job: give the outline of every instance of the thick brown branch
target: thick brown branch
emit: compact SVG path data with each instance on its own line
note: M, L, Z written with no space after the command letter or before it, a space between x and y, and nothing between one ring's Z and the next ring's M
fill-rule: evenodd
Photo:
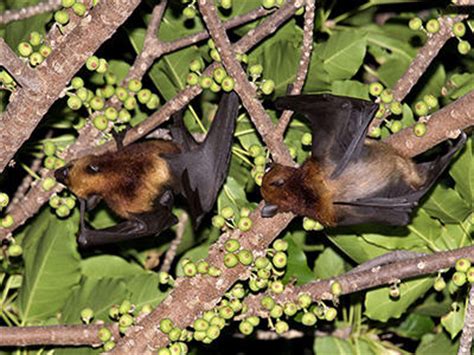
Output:
M460 340L460 345L458 351L458 355L466 355L471 354L472 342L474 335L474 287L471 286L467 305L465 314L464 325L462 333Z
M11 22L26 19L34 16L40 14L56 10L60 7L61 0L48 0L38 4L16 10L8 10L0 14L0 26Z
M0 346L22 346L45 345L59 345L64 346L71 345L75 346L84 345L99 345L102 343L98 336L98 331L106 325L90 324L92 325L62 325L46 326L24 327L0 327ZM115 338L119 338L118 327L108 327L113 333Z
M294 164L289 154L288 150L275 135L273 123L260 102L257 97L257 92L255 86L250 83L245 72L236 58L236 53L233 49L229 39L219 20L217 14L217 10L213 2L205 0L198 1L200 11L218 50L224 66L227 71L234 79L236 83L234 90L238 93L254 124L276 161L288 165ZM296 10L295 5L293 1L289 1L285 6L292 7Z
M68 41L58 45L47 59L36 70L41 82L42 91L38 93L26 88L17 91L10 101L0 123L0 171L2 171L18 149L29 137L31 133L44 115L60 95L63 89L91 54L96 51L101 44L113 34L116 30L128 17L139 4L139 0L112 0L99 3L81 22L68 37Z

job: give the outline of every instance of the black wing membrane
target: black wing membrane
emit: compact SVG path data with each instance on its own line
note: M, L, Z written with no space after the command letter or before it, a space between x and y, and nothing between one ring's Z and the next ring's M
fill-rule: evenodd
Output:
M312 148L312 156L322 163L329 162L336 166L331 173L331 179L337 178L353 158L357 159L361 153L369 124L378 109L378 105L372 102L360 99L343 97L326 94L318 95L304 95L279 97L275 102L276 109L288 109L304 115L310 123L313 137Z
M372 196L348 202L335 202L337 213L341 218L337 225L347 225L367 223L381 223L391 225L407 225L410 221L410 216L413 210L418 204L419 201L433 185L449 164L454 154L463 147L466 140L466 134L463 132L453 145L450 141L450 146L446 153L437 157L435 160L417 164L416 167L425 180L424 184L418 188L414 188L401 179L396 180L389 184L383 189L379 191Z
M177 143L181 146L186 150L190 150L196 148L198 145L194 138L188 131L185 126L184 121L184 110L180 110L180 111L172 116L173 120L172 126L170 127L170 131L173 141Z
M87 249L93 247L125 241L133 240L152 235L157 235L177 223L177 217L172 212L172 207L174 202L174 198L172 192L167 190L160 198L155 205L152 212L137 215L130 219L108 228L97 230L92 229L86 226L85 217L86 201L80 200L81 225L80 232L77 240L79 245L82 249Z
M179 179L181 186L180 191L187 201L191 215L197 227L205 213L211 210L215 202L218 193L226 177L230 160L232 139L235 127L239 104L239 97L233 92L222 95L216 115L205 139L201 144L193 146L188 150L176 155L168 155L167 158L174 175Z

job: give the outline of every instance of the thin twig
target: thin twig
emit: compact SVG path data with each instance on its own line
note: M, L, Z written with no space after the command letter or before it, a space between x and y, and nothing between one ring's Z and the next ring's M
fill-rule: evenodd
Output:
M172 263L176 256L177 250L183 239L186 225L189 219L188 213L184 212L178 217L178 222L176 228L176 235L166 252L165 257L159 271L165 272L169 272L171 268Z
M13 10L8 10L0 14L0 25L4 25L10 22L27 19L36 15L44 13L53 11L61 7L61 0L48 0L35 5L31 6Z
M458 355L466 355L471 354L472 341L474 334L474 287L471 286L469 296L466 309L463 328L460 340L460 345L458 351Z

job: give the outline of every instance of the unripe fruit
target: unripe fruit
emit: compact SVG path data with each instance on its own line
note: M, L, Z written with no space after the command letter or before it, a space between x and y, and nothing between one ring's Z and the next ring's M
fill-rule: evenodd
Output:
M159 106L160 102L158 95L154 94L152 94L150 100L146 103L146 107L151 110L155 110Z
M474 281L474 267L470 267L467 271L466 273L467 279L467 280L469 283L473 283Z
M140 311L140 314L148 314L152 312L153 308L151 305L152 304L147 304L143 305L143 306Z
M55 211L56 215L61 218L67 217L70 213L70 209L65 205L60 205Z
M30 65L34 67L40 64L44 61L44 57L38 52L34 52L30 55L29 60Z
M114 107L110 106L105 109L104 114L107 119L111 121L115 121L118 117L118 113L116 109Z
M210 51L210 55L213 60L217 62L221 62L221 58L219 52L218 53L217 49L213 49Z
M418 30L422 28L422 24L423 24L421 19L417 17L413 18L409 21L409 28L413 30Z
M394 98L393 95L392 91L388 89L384 89L380 95L380 98L382 102L387 104L392 102Z
M77 89L76 94L76 96L80 98L83 103L87 101L88 97L88 90L86 88L82 87L82 88Z
M282 317L283 313L283 307L279 305L276 305L271 309L270 313L270 317L277 319Z
M240 262L242 264L246 266L250 265L253 261L253 256L252 252L246 249L243 249L239 251L237 255Z
M199 318L195 320L193 324L194 329L198 331L204 331L208 329L209 327L209 323L205 320L201 318Z
M67 101L67 106L73 110L79 110L82 106L82 101L79 97L75 96L70 96Z
M428 107L432 108L436 108L437 107L439 103L437 98L433 95L424 95L423 100L428 106Z
M189 6L184 9L183 10L183 14L187 19L191 19L195 18L196 14L196 8L195 10L194 6Z
M119 312L120 314L124 314L129 313L132 309L132 305L130 301L129 300L125 300L120 304L119 308Z
M140 80L136 79L131 79L128 84L128 89L133 92L137 92L141 90L142 88L142 83Z
M298 296L298 303L301 309L302 308L307 308L311 305L312 301L311 296L307 294L302 294Z
M471 261L466 258L461 258L457 260L455 266L456 271L463 272L467 272L467 271L471 266Z
M72 197L66 197L68 198L64 198L64 203L69 209L73 209L75 206L75 199Z
M277 294L281 294L284 290L284 286L282 282L278 280L272 282L270 288L273 293Z
M94 317L94 313L92 309L90 308L86 308L82 310L80 314L82 320L85 324L89 324L90 320Z
M426 132L427 131L426 124L422 122L419 122L415 124L414 128L414 132L415 136L419 137L423 136Z
M471 50L471 46L469 42L463 40L459 42L457 48L459 53L463 55L466 55Z
M261 305L267 310L272 310L275 306L276 305L275 302L271 296L265 295L267 296L262 297L261 301Z
M211 85L210 90L215 93L216 93L220 92L221 88L221 86L214 81L213 81Z
M197 264L197 272L201 274L207 274L209 270L209 263L205 261L199 261Z
M234 217L234 210L229 206L222 208L221 213L222 216L226 219L230 219Z
M0 193L0 209L1 209L7 206L9 202L9 196L5 193L1 192L3 193Z
M305 217L304 216L303 223L303 229L307 231L313 230L314 229L316 225L316 221L313 220L309 218Z
M342 293L342 287L340 283L336 281L334 281L331 285L331 293L336 297L341 295Z
M171 278L168 272L161 271L158 273L159 279L159 283L163 285L168 284Z
M239 261L238 257L235 254L231 253L227 253L224 257L224 264L227 268L231 268L236 267Z
M301 320L304 325L308 326L312 326L316 324L317 320L316 316L312 313L309 312L305 313L304 313Z
M193 335L194 339L194 340L199 341L203 341L206 337L207 336L205 331L195 331Z
M18 46L18 52L21 56L26 57L30 56L32 54L33 50L32 46L29 43L25 42L21 42Z
M272 247L277 251L286 251L288 248L288 243L286 240L280 239L278 239L274 241Z
M118 117L120 122L125 123L129 122L131 119L131 115L129 111L125 109L121 109L119 112Z
M312 144L312 134L310 133L304 133L301 139L301 141L302 145L309 146Z
M21 255L23 251L21 246L17 244L13 244L9 246L7 252L10 257L17 257Z
M415 103L414 109L415 113L419 116L424 116L428 114L429 110L428 105L423 101L419 101Z
M43 44L39 49L39 53L45 58L49 56L51 54L52 50L52 48L47 45Z
M233 78L229 76L226 76L222 81L221 86L224 92L229 92L233 90L235 86L235 82ZM211 87L212 89L212 86Z
M44 179L42 183L42 187L44 191L49 191L56 185L56 181L55 179L51 177L48 177Z
M289 326L287 322L283 321L277 321L275 325L275 332L278 334L282 334L288 331L289 330Z
M337 310L335 309L336 308L330 307L326 310L325 315L325 319L328 321L332 321L336 318L337 314Z
M5 215L1 220L0 226L3 228L9 228L13 226L14 222L14 220L12 216L10 215Z
M212 225L217 228L220 229L225 225L225 218L220 215L215 215L217 216L213 216L212 221Z
M270 260L268 258L261 256L259 257L257 257L255 261L255 265L257 269L264 269L270 264Z
M103 342L105 342L111 339L112 335L111 331L107 328L104 327L99 329L98 334L99 339Z
M100 58L99 61L99 65L96 70L98 74L105 74L108 70L108 62L104 58Z
M399 289L398 285L394 285L389 288L389 292L390 298L394 299L398 299L400 296L400 287Z
M110 340L112 341L107 341L105 344L104 342L103 349L106 353L107 352L112 351L110 350L114 349L115 345L116 345L114 341Z
M465 283L467 278L465 273L463 272L458 271L454 273L452 277L452 280L455 285L459 287L463 286Z
M220 6L224 9L229 10L232 6L232 0L220 0Z
M466 28L463 22L458 22L454 24L452 30L455 36L460 37L464 36L466 32Z
M35 31L34 31L30 33L29 38L29 43L33 46L39 46L42 42L43 38L41 34L39 32Z
M188 85L195 85L199 83L199 76L195 73L189 73L186 80Z
M273 256L272 261L273 265L278 268L284 268L287 264L287 257L285 253L283 252L278 252Z
M390 103L390 110L393 114L398 115L402 114L402 110L403 110L401 103L397 101L394 101Z
M369 85L369 93L373 96L378 96L383 92L384 88L382 84L378 82L374 82Z
M372 138L379 138L381 135L381 128L379 127L374 127L374 129L373 127L369 133L369 136Z
M62 25L66 25L69 21L69 16L67 12L63 10L58 10L60 11L56 11L54 15L54 19L58 24Z
M276 5L276 1L274 0L262 0L262 6L267 9L269 9L275 6Z
M263 66L259 64L255 64L251 66L250 65L249 72L251 76L256 76L258 76L257 77L261 75L263 71Z
M106 130L108 126L108 122L107 118L103 115L98 115L93 118L92 122L95 128L96 128L101 131L102 131Z
M390 125L390 129L392 133L396 133L400 131L403 127L403 125L401 121L395 120L397 121L392 121Z
M197 272L197 268L195 264L192 262L188 262L187 264L183 266L183 271L186 276L191 277L195 276Z
M296 148L292 146L288 146L289 153L292 159L295 159L297 155L297 153Z
M76 90L81 88L84 87L84 80L80 77L79 77L75 76L77 77L72 78L71 82L71 86Z
M219 277L221 274L222 273L221 270L214 266L210 266L209 268L208 275L212 277Z
M234 312L230 306L224 306L219 309L219 316L223 318L224 319L228 320L232 318L234 316Z
M206 334L210 339L214 340L218 338L220 334L220 329L219 327L215 325L212 325L207 329Z
M251 156L255 158L256 157L260 155L261 155L262 151L262 147L261 146L257 144L254 144L249 147L249 152Z
M119 311L119 307L117 305L113 305L109 310L109 316L110 318L115 320L118 319L119 315L120 315Z
M266 80L262 83L261 88L261 90L264 95L268 95L272 94L275 88L275 84L273 80Z
M123 314L119 319L119 325L122 327L128 327L132 325L134 321L133 317L129 314Z
M446 283L442 277L438 277L435 279L434 286L433 284L434 289L438 292L440 292L445 289L446 285Z
M123 102L128 97L128 93L126 89L122 87L117 87L115 91L115 94L119 100Z
M165 318L160 321L160 326L159 324L160 329L163 333L168 334L173 328L173 323L169 318Z
M291 317L292 316L296 314L298 310L298 308L296 304L291 302L292 303L286 303L284 306L284 312L286 315Z
M260 279L264 279L265 280L270 278L272 274L270 270L268 269L260 269L257 271L257 275Z
M242 321L239 325L239 330L242 334L246 335L250 335L253 331L253 327L254 328L248 321Z
M225 242L224 246L227 252L232 253L240 249L240 244L238 240L234 239L229 239Z
M384 115L386 111L384 106L382 103L380 106L379 104L379 109L377 111L375 115L375 118L381 119Z
M227 75L227 74L224 68L220 67L217 67L213 72L213 77L216 82L220 84L224 79Z
M239 230L243 232L249 231L251 229L252 225L252 220L248 217L242 217L239 221L238 226Z
M98 67L100 62L98 57L94 56L92 56L88 58L86 62L86 68L91 71L95 71Z
M69 8L73 6L76 2L76 0L61 0L61 6L65 8Z
M124 104L124 108L130 111L135 109L137 106L137 101L135 97L131 96L130 96L126 98L123 104Z
M435 33L439 31L440 27L440 24L438 20L436 19L431 19L427 22L426 26L426 30L431 33Z
M194 72L198 72L203 69L203 64L201 60L197 59L193 60L192 60L189 65L189 69Z
M85 15L87 10L86 6L83 3L77 2L72 6L72 8L75 14L81 17Z
M206 76L201 76L199 81L200 85L203 89L207 89L210 88L213 82L213 81L210 77Z

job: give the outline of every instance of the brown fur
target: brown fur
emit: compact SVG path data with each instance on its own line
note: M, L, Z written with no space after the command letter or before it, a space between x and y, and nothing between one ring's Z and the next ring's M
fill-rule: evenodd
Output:
M367 149L367 155L356 163L349 164L339 178L332 180L329 177L334 168L334 165L322 165L314 158L310 158L298 169L275 164L269 172L264 175L262 183L261 192L265 201L273 205L278 205L279 211L286 212L290 211L296 214L310 217L327 226L335 226L339 218L334 203L352 201L372 194L383 188L390 181L401 178L415 189L421 187L425 182L425 177L421 176L412 160L402 156L386 144L368 139L365 143Z
M82 199L86 199L94 195L100 196L115 213L124 218L130 218L130 215L144 213L152 210L154 201L162 192L164 186L173 186L172 176L167 162L159 155L165 153L179 153L179 149L174 143L156 140L151 140L141 143L131 144L116 152L108 153L98 156L91 155L83 157L71 162L66 181L67 185L75 195ZM95 173L89 168L95 166L100 170Z

